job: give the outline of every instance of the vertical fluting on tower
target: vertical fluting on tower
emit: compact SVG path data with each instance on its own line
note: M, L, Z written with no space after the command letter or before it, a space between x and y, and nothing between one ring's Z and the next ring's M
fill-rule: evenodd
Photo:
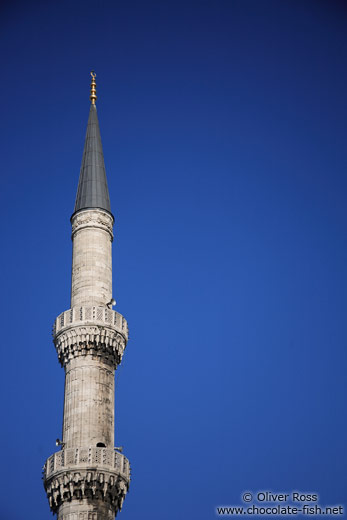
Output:
M54 324L53 337L59 361L65 370L65 384L62 449L47 459L44 469L44 484L52 512L57 514L58 520L112 520L121 508L130 482L129 460L114 447L114 373L122 358L128 337L128 328L125 318L112 309L112 247L114 218L111 212L96 106L96 91L95 74L92 72L91 104L74 213L71 218L73 251L71 289L71 308L59 315Z

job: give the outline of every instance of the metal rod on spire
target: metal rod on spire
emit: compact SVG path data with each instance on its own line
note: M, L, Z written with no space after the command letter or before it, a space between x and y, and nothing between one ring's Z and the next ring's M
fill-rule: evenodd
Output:
M90 99L92 104L95 105L97 97L96 94L96 83L95 81L96 75L94 71L90 71L92 72L90 73L92 78L91 84L90 95Z

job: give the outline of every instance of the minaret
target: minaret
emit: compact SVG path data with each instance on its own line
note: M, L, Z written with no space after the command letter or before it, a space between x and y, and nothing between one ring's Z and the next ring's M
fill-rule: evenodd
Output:
M90 97L91 103L74 212L71 218L73 253L72 262L71 307L56 318L53 330L53 339L59 361L65 372L65 390L62 440L56 440L62 449L49 457L44 467L44 483L51 510L59 520L112 520L121 508L130 482L129 460L121 453L121 448L114 447L114 377L116 368L120 364L128 338L128 327L124 317L111 308L115 304L112 293L112 247L114 218L111 211L96 105L96 90L95 75L92 71L91 93Z

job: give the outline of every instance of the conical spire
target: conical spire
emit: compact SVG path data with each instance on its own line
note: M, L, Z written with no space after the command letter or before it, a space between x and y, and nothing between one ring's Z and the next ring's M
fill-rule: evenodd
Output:
M99 208L111 212L109 194L107 183L104 160L100 132L95 102L96 98L96 92L95 75L92 71L91 96L90 95L91 103L88 122L79 180L75 205L74 212L84 209L91 208Z

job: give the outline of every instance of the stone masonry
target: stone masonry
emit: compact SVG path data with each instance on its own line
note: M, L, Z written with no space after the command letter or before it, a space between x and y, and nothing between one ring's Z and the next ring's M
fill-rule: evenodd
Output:
M72 216L71 220L72 226L73 253L72 270L71 306L76 307L82 305L105 305L112 297L112 261L113 217L107 211L95 210L84 210Z

